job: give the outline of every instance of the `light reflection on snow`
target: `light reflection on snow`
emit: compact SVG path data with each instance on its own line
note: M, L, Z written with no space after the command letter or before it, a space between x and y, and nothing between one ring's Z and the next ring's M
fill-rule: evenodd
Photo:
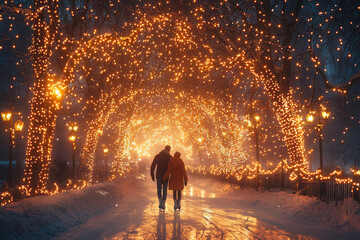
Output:
M201 198L205 198L205 191L203 190L201 190Z
M193 186L188 187L190 188L186 188L182 191L182 195L185 197L188 196L192 197L207 198L216 198L217 195L215 193L211 192L210 193L203 189L194 188Z
M174 213L173 206L172 191L168 191L168 198L166 202L166 209L165 213L158 213L158 202L156 192L156 185L151 181L145 181L139 190L135 190L117 201L112 209L105 213L95 217L82 226L76 227L71 231L55 239L64 240L70 239L79 240L95 240L99 239L106 240L121 240L130 239L134 240L177 239L189 240L196 239L212 240L223 239L227 240L236 239L242 240L255 239L316 239L313 237L290 232L283 229L292 229L285 225L281 228L259 219L259 210L252 211L247 207L241 206L236 198L229 198L228 193L224 191L224 187L210 186L203 182L193 183L184 188L181 204L181 213ZM275 216L269 219L276 219L279 217Z
M123 232L119 233L116 237L108 238L113 240L122 239L238 239L242 240L249 239L316 239L311 237L294 234L282 230L275 226L261 221L255 217L251 216L253 212L237 207L236 201L220 198L221 194L210 193L203 189L198 188L194 186L189 186L183 192L183 196L181 213L174 213L173 208L172 191L168 193L167 207L165 213L158 213L157 204L157 199L155 194L151 195L152 202L147 206L142 214L143 218L141 223L136 227L132 225Z

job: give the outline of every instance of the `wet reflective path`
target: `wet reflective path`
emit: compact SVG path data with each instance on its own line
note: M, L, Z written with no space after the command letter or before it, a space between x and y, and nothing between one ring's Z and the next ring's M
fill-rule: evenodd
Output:
M314 234L305 230L308 227L314 227L296 223L290 223L286 220L282 219L275 219L281 217L271 216L265 217L265 221L258 218L259 213L255 212L247 207L241 206L235 199L231 199L224 197L221 189L215 192L209 192L205 189L204 180L198 179L187 186L183 193L182 208L180 213L174 213L173 208L172 191L168 191L167 207L165 213L158 213L158 204L156 194L156 185L147 179L143 185L119 201L119 203L108 211L91 219L87 223L78 226L61 236L53 239L105 239L109 240L126 239L329 239L328 236L323 235L322 230Z

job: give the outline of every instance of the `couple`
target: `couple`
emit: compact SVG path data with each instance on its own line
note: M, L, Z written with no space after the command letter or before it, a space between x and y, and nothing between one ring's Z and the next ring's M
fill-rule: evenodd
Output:
M181 192L187 184L188 179L184 165L184 163L180 157L182 155L176 151L173 158L170 154L171 147L167 145L160 153L156 155L151 165L150 173L153 181L155 182L154 171L157 166L156 173L157 193L159 201L159 211L164 212L165 208L165 204L167 196L167 186L169 180L169 190L173 190L174 206L174 211L179 212L181 207L180 204L181 196ZM170 181L168 178L170 174Z

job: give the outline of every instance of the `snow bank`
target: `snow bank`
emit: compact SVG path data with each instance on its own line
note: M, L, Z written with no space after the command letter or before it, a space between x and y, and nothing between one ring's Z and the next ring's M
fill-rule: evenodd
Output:
M283 191L264 191L264 192L251 189L241 189L237 185L225 183L220 183L215 180L206 179L208 180L202 182L203 186L202 187L208 191L218 192L221 188L221 197L226 198L230 198L238 200L240 204L246 205L272 213L275 215L280 213L292 216L310 224L322 225L328 229L350 232L360 232L360 204L352 199L347 199L343 202L338 202L336 207L335 202L324 202L310 197Z
M340 216L344 223L349 223L350 226L354 226L360 233L360 204L354 200L352 199L348 199L346 200L345 200L343 205L340 208Z
M111 182L102 183L91 186L81 190L73 190L52 196L42 196L31 198L16 202L0 208L0 239L48 239L56 233L63 232L76 225L84 222L91 217L113 206L116 200L128 193L138 185L140 180L126 178L122 178Z

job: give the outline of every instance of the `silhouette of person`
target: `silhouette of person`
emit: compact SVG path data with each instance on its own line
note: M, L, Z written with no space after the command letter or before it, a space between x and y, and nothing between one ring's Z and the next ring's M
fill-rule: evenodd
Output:
M165 204L167 196L167 191L168 181L167 179L163 180L163 176L164 176L168 166L168 164L172 156L170 154L171 146L167 145L164 150L163 150L158 154L155 157L151 165L150 173L151 175L152 180L155 181L154 171L156 166L156 176L157 192L159 203L159 210L160 212L164 212L165 208Z
M180 204L181 196L181 192L187 184L188 179L184 164L184 163L180 157L182 155L178 152L174 153L174 157L170 159L167 170L163 178L163 180L167 180L170 174L169 187L169 189L174 191L173 192L174 206L174 211L176 212L180 212L181 205Z

